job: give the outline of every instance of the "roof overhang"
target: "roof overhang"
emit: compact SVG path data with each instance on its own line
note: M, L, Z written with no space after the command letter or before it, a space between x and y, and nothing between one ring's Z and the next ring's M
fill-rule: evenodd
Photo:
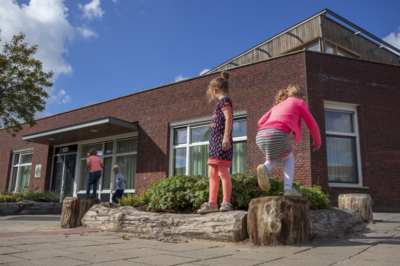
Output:
M138 130L138 126L137 123L132 123L114 118L109 117L99 119L90 121L59 128L49 130L23 136L21 140L53 146L67 143L71 143L112 136L115 135L130 133Z
M249 49L235 57L217 66L202 74L203 75L209 74L221 67L228 64L232 64L232 60L233 61L247 53L254 50L278 37L289 32L295 28L319 16L323 16L321 24L322 25L324 21L326 15L330 15L339 21L350 26L356 30L353 34L345 37L346 38L353 37L351 36L362 34L369 37L369 40L376 43L379 49L385 47L392 49L394 51L387 50L393 53L393 51L399 54L400 54L400 49L386 42L365 30L352 23L329 9L325 9L302 21L280 33L253 47ZM392 63L400 61L400 57L392 61Z

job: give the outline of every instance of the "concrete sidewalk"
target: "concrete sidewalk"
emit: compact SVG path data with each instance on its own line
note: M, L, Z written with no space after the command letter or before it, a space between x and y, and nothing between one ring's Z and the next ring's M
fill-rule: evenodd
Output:
M122 239L123 234L115 233L78 231L63 231L58 228L59 216L12 216L0 217L0 265L111 265L218 265L239 266L254 265L285 265L306 266L316 265L320 266L329 265L400 265L400 214L386 213L374 213L376 224L368 225L365 232L351 235L347 238L315 242L309 245L289 247L256 247L245 241L237 244L200 241L182 241L175 243L134 238L127 234L126 240Z

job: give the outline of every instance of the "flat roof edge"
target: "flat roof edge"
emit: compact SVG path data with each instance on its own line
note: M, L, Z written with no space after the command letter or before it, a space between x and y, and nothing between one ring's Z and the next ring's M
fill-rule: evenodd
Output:
M98 119L84 122L67 126L48 130L22 136L22 140L25 141L35 138L36 138L53 134L66 132L69 131L96 125L104 124L108 123L132 129L133 130L138 130L138 125L134 123L132 123L111 117L106 117Z

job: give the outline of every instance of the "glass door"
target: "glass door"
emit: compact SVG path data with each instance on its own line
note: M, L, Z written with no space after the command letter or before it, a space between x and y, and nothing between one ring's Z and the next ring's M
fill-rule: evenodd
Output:
M77 155L75 154L65 155L65 164L64 171L63 184L62 193L63 199L66 197L73 197L74 193L74 189L75 177L74 179L75 173Z
M75 177L75 173L77 154L69 154L67 155L56 155L54 158L54 167L52 180L51 191L56 193L60 195L60 199L62 202L65 197L72 197L74 194Z

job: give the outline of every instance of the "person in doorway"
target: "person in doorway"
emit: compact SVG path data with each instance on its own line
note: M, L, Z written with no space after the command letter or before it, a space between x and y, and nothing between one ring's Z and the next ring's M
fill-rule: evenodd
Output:
M90 197L96 198L97 196L97 186L98 182L101 177L102 172L101 170L103 169L104 165L102 161L98 156L97 158L97 150L93 148L89 150L89 154L90 156L87 160L86 168L84 172L85 174L90 167L90 172L87 187L86 193L86 197ZM93 184L93 192L92 196L90 196L90 191Z
M231 166L233 151L232 128L233 118L232 100L228 97L229 89L229 84L228 80L229 76L228 72L223 71L220 77L213 79L210 83L207 93L210 102L215 101L216 103L210 127L209 148L209 158L207 163L209 166L210 188L209 195L209 202L205 202L197 212L201 214L220 211L222 212L231 211L232 209L230 202L232 188L232 184L228 168ZM219 188L219 180L218 175L221 177L223 189L223 201L219 210L218 211L217 199Z
M127 182L123 175L120 172L120 167L119 165L115 165L113 168L113 171L116 177L116 182L115 187L116 189L112 196L112 200L114 203L118 203L118 199L121 198L124 192L124 184Z
M283 163L284 177L284 195L298 196L302 196L300 191L292 187L294 171L294 160L292 148L289 137L290 132L293 132L296 142L300 141L302 136L301 123L301 117L304 120L313 138L313 151L317 151L321 145L321 138L318 126L310 112L305 101L305 90L299 86L291 84L286 90L280 90L276 96L275 104L258 122L259 129L256 139L256 143L266 157L266 161L263 165L259 165L257 169L258 181L261 188L266 191L270 190L269 175L269 171L279 166Z

